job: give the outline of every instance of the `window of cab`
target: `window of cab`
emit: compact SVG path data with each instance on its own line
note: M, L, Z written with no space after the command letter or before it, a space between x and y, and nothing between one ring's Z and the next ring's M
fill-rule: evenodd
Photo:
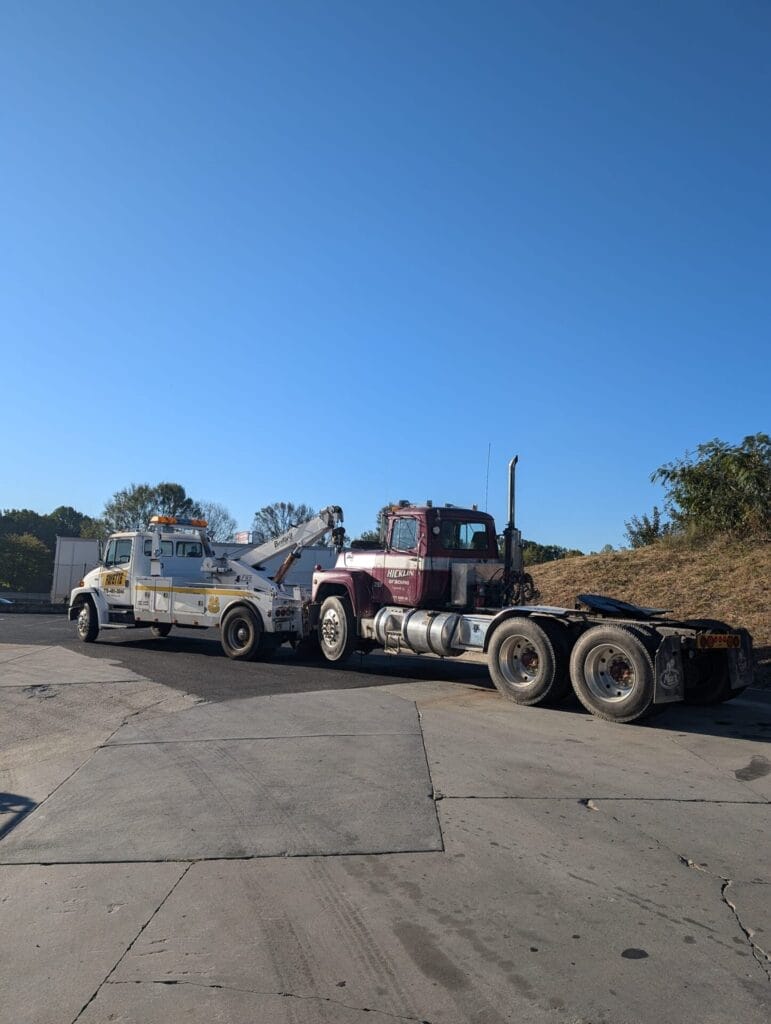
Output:
M129 537L128 539L114 539L110 541L104 558L104 565L107 567L128 564L131 559L132 541Z
M486 551L488 547L487 532L487 523L470 521L466 522L446 519L441 522L439 532L439 543L443 549L466 551L481 550Z
M161 540L161 553L163 557L173 557L173 542L169 540ZM144 554L149 557L152 555L152 538L146 538L144 542Z
M203 553L202 544L198 541L176 541L176 557L199 558L203 558Z
M391 535L391 548L395 550L407 551L416 549L417 544L418 524L416 518L408 517L401 517L394 520Z

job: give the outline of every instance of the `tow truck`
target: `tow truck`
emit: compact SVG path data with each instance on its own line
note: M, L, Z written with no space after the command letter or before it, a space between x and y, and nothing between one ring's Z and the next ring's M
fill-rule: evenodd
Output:
M339 506L328 506L307 522L294 526L278 537L250 547L231 556L217 556L208 540L206 520L155 515L145 531L116 532L109 537L101 564L86 575L71 592L68 613L82 642L95 642L101 629L150 628L154 635L164 638L174 626L219 629L222 648L228 657L243 661L268 656L285 642L300 644L308 633L309 590L300 586L284 583L291 566L300 558L304 549L329 534L338 553L344 540L343 513ZM273 576L263 563L279 555L286 556Z
M378 549L342 551L334 568L313 573L310 627L316 631L323 656L330 662L342 662L356 650L365 653L378 648L389 654L434 655L444 659L473 654L485 661L494 684L503 696L520 705L558 703L572 690L584 706L596 717L622 723L632 722L671 702L714 703L736 697L752 680L752 643L748 631L711 620L670 620L665 610L641 607L603 595L579 594L574 609L534 604L533 581L523 570L521 534L514 522L515 456L509 463L508 514L501 558L494 519L476 508L417 506L405 501L385 512Z

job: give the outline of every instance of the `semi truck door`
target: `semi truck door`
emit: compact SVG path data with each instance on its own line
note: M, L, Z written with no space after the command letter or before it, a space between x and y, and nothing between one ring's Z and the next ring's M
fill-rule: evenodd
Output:
M392 519L388 548L384 557L384 603L391 603L403 606L419 605L422 595L422 574L419 570L420 523L417 517L399 516Z

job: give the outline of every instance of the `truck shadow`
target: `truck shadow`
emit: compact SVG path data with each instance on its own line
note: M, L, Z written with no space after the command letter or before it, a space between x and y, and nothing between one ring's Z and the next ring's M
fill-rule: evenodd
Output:
M372 688L377 686L437 681L496 692L484 664L460 659L441 659L428 656L391 656L376 652L366 655L354 653L343 666L299 656L287 645L265 661L235 662L225 655L216 636L175 633L163 639L140 634L124 640L127 634L102 635L96 645L77 645L77 650L95 657L103 656L107 647L110 657L124 660L127 668L152 680L208 701L225 701L249 697L343 689ZM707 707L670 706L635 724L634 729L647 729L771 742L771 695L764 691L752 691L728 703ZM586 717L590 715L572 694L559 705L549 707L549 712ZM519 715L531 712L500 698L500 709Z
M29 814L37 807L37 803L22 795L0 792L0 841L19 824ZM1 820L4 815L9 815L6 821Z

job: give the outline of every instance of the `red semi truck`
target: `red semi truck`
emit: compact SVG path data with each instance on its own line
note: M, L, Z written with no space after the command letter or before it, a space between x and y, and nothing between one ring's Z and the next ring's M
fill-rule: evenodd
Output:
M648 714L655 706L671 702L714 703L736 697L752 680L752 644L748 631L710 620L671 620L664 610L639 607L602 595L580 594L573 609L533 604L532 580L522 570L521 535L514 524L515 456L509 464L509 516L501 558L494 518L475 509L401 503L385 513L378 549L342 551L334 568L313 573L310 621L325 659L340 663L355 650L456 657L471 652L484 655L495 687L508 699L525 706L560 701L572 689L589 712L609 721L632 722Z

